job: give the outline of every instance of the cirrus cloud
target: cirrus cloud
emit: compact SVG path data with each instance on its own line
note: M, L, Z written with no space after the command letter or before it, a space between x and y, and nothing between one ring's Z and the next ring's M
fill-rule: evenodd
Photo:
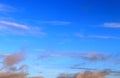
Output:
M13 22L6 21L2 20L0 20L0 24L2 24L4 26L9 27L13 27L23 29L28 30L30 28L26 25L20 24Z
M41 35L45 35L45 32L42 31L40 27L35 26L31 26L23 24L22 24L15 22L8 21L4 20L0 20L0 32L7 34L11 34L24 35L34 35L38 34Z
M0 3L0 12L5 12L6 13L10 12L14 12L18 11L16 8L10 5Z
M109 28L120 28L120 23L116 23L112 22L110 23L104 23L103 26Z

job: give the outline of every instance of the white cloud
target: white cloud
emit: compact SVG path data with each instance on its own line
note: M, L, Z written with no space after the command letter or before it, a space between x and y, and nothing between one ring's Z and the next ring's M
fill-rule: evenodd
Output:
M79 33L75 34L76 37L83 38L92 38L105 39L120 39L120 37L114 36L102 35L86 35Z
M17 9L9 5L3 4L0 3L0 12L15 12Z
M108 39L120 39L120 37L110 36L106 36L94 35L90 35L87 37L91 38L95 38Z
M26 25L21 24L13 22L6 21L2 20L0 20L0 24L2 24L4 26L8 26L18 28L27 30L25 29L29 29L30 28Z
M120 28L120 23L104 23L104 25L103 23L104 27L113 28Z
M45 35L45 31L44 33L41 28L36 26L31 26L23 24L17 23L18 22L13 22L2 20L0 20L0 32L4 33L5 34L10 34L23 35L39 35L37 34L41 35Z
M57 25L67 25L71 24L71 22L65 21L40 21L38 22L44 24Z
M80 38L84 38L85 36L84 35L80 33L77 33L74 35Z

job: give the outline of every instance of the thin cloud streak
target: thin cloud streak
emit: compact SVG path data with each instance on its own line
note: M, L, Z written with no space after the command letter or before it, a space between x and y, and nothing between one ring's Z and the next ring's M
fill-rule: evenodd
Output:
M120 28L120 23L104 23L103 26L109 28Z
M73 22L63 21L39 21L39 23L44 24L57 25L69 25Z
M71 67L71 69L81 69L91 71L91 70L96 71L100 69L95 68L90 68L78 67ZM109 69L105 69L102 71L105 71L109 73L110 74L120 74L120 71L117 70L117 71Z
M63 57L77 59L81 59L91 61L91 62L100 61L104 62L107 61L115 63L117 62L118 64L119 59L115 58L113 58L110 56L104 53L96 52L82 52L84 53L80 53L66 54L43 54L39 55L40 60L41 59L53 57Z
M0 3L0 12L5 12L5 13L19 11L17 9L9 5L4 4Z
M33 26L35 27L26 25L23 24L20 24L16 22L12 22L3 20L0 20L0 30L2 33L9 34L22 35L41 35L42 36L46 34L46 33L42 31L40 27Z
M103 35L86 35L78 33L74 35L77 37L82 38L92 38L105 39L116 39L117 40L118 39L119 41L120 37L113 36Z
M106 36L94 35L90 35L87 37L91 38L95 38L106 39L120 39L120 37L110 36Z
M8 26L18 28L27 30L30 29L27 25L19 24L14 22L4 21L5 20L0 20L0 24L5 25L3 26Z
M57 78L104 78L108 75L110 74L106 71L90 71L86 70L84 71L85 72L72 74L68 73L70 74L66 73L62 73L57 76Z

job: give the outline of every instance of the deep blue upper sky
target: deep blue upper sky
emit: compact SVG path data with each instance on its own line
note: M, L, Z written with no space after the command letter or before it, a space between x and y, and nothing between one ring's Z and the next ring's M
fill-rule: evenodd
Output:
M68 68L77 64L85 63L84 67L93 68L97 68L100 66L102 66L98 69L102 70L107 68L111 68L112 70L116 70L120 65L117 63L115 66L116 61L119 61L119 57L118 57L120 49L119 50L120 42L120 9L119 11L120 5L119 6L120 2L119 0L10 0L1 0L0 3L0 53L10 53L14 52L18 50L22 47L27 47L27 51L26 52L30 57L27 57L26 63L30 66L31 60L35 61L39 56L40 59L36 62L40 64L39 65L37 71L35 66L30 71L31 74L36 74L31 71L32 70L33 70L37 72L41 71L46 73L41 74L46 77L49 77L47 76L55 77L58 73L66 71L75 72L82 71L80 70L71 70ZM97 53L101 53L105 54L108 59L107 62L96 58L95 61L90 61L90 57L93 57L94 56L94 52ZM81 53L87 53L85 56L89 59L81 58L83 57L77 55L81 55ZM51 74L50 72L55 72L55 74ZM87 65L89 64L89 61L92 65ZM76 56L71 56L71 55L75 55ZM35 65L34 62L32 65ZM45 74L47 73L48 75Z

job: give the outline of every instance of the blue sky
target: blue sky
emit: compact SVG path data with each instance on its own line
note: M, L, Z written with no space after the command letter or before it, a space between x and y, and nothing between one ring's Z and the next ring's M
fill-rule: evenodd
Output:
M120 50L119 48L120 44L120 20L119 22L120 16L120 10L119 12L120 4L119 6L120 1L118 0L11 0L13 1L7 0L0 0L0 53L3 54L10 54L20 50L22 48L26 48L26 53L27 55L26 60L22 61L31 68L29 70L30 75L41 75L47 78L55 78L59 73L63 73L67 72L72 73L84 71L82 69L78 69L74 70L69 68L71 67L75 67L75 68L79 67L84 68L84 67L89 68L94 68L100 71L106 69L110 69L114 71L120 71L118 68L120 66L119 62L120 60L119 56L120 56L119 52ZM113 78L113 76L109 74L108 77ZM114 76L114 78L117 78L117 76ZM41 73L38 72L43 72Z

